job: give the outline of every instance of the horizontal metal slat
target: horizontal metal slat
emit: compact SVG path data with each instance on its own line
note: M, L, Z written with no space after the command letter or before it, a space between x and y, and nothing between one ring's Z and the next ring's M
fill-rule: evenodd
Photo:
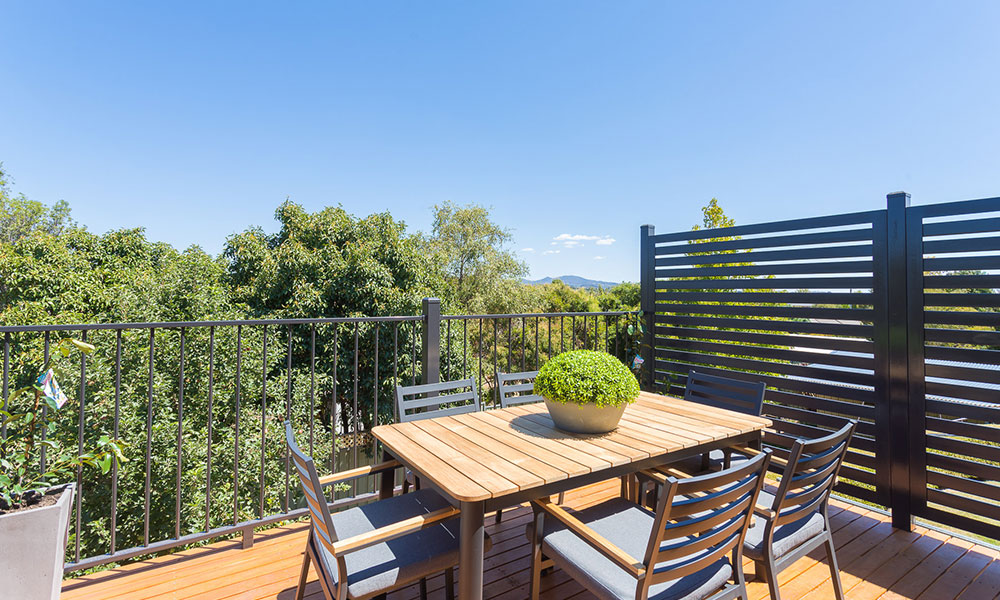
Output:
M874 301L872 293L847 292L742 292L710 291L706 292L698 291L673 291L669 292L656 292L653 299L658 302L668 301L691 302L729 302L791 304L819 304L834 305L843 304L852 305L871 306Z
M767 398L772 401L804 409L814 413L821 411L832 413L839 419L839 415L856 419L874 420L874 407L859 400L851 399L836 399L796 393L769 388L767 392ZM853 388L846 388L860 391L868 396L868 400L874 401L875 397L874 393ZM837 387L838 391L845 388ZM772 406L770 403L765 406Z
M959 215L970 215L979 213L1000 211L1000 197L995 197L942 203L912 206L907 208L908 214L924 218Z
M986 407L939 400L927 399L925 402L926 412L932 414L946 415L960 418L964 418L987 423L1000 423L1000 404L995 408Z
M1000 275L930 275L924 277L923 283L925 290L968 289L991 289L1000 287Z
M870 340L873 334L873 329L872 325L821 322L786 321L712 317L693 317L667 314L669 315L655 315L656 323L665 326L680 326L718 328L732 328L744 330L767 331L772 331L860 338Z
M967 256L940 258L925 258L923 262L923 270L926 272L990 270L1000 269L1000 256L990 255L992 256Z
M659 256L697 252L712 252L794 246L800 246L824 244L832 244L859 241L872 241L872 228L868 228L843 230L814 233L801 233L786 235L751 238L743 238L719 241L691 242L682 244L655 246L654 255ZM730 231L728 228L715 230L721 233Z
M998 403L1000 396L997 391L983 388L942 383L933 381L926 381L925 384L926 393L929 395L968 400L986 403ZM930 410L931 400L927 400L928 404L928 410Z
M655 354L658 359L668 359L676 361L691 362L721 366L740 370L787 375L839 383L853 384L863 386L873 386L875 381L874 375L809 367L772 362L762 361L663 349L657 349Z
M784 250L771 250L756 252L743 252L723 254L689 255L656 258L654 262L655 267L690 265L691 266L719 264L748 263L757 263L781 261L799 261L832 258L872 257L872 244L862 244L860 245L821 247Z
M1000 505L994 502L987 503L967 497L931 488L927 488L927 501L938 504L991 519L1000 519Z
M931 236L954 235L1000 231L1000 218L985 218L983 219L978 219L932 223L925 223L922 228L922 232L925 237Z
M957 239L924 241L922 246L924 254L936 254L962 252L993 251L1000 250L1000 237L969 237Z
M834 277L790 278L732 279L728 278L716 279L700 279L656 280L654 290L670 290L693 289L703 290L716 289L762 289L769 290L792 289L872 289L873 279L870 275L866 277Z
M975 443L961 440L953 437L946 437L935 434L926 435L926 444L927 448L946 452L981 461L990 461L995 463L1000 462L1000 447L991 445Z
M992 539L1000 539L1000 526L951 512L938 509L934 507L918 507L914 514L919 517L951 527L959 529Z
M851 368L874 370L874 357L860 357L837 354L821 353L755 346L750 346L693 340L656 337L654 342L658 348L667 348L689 350L707 353L718 353L744 357L836 366Z
M873 261L869 260L854 261L820 262L725 266L700 266L681 268L660 267L656 269L656 277L695 277L699 278L731 276L801 275L851 273L871 273L873 269Z
M926 458L927 466L931 468L936 468L986 480L1000 480L1000 469L995 466L984 463L933 453L927 453Z
M993 331L975 330L945 329L939 328L926 328L924 332L925 341L930 342L948 343L972 345L995 346L1000 346L1000 332Z
M985 425L950 419L946 419L928 416L925 420L926 427L928 431L938 432L1000 444L1000 427Z
M930 324L939 324L969 326L992 327L1000 327L1000 312L956 311L930 311L924 310L924 322Z
M710 340L721 340L757 344L769 344L783 346L812 348L828 350L836 350L866 354L874 353L874 344L866 340L836 338L827 336L814 336L760 333L746 331L656 326L653 331L655 336L674 336L682 338L690 338Z
M656 303L655 307L656 313L714 315L803 319L824 319L848 321L873 321L875 312L871 309L853 309L786 306L734 305L702 304L686 304Z
M751 235L800 230L807 230L850 226L863 224L869 226L874 219L885 210L870 211L788 220L784 221L743 225L724 228L704 229L670 233L651 236L651 241L655 244L678 241Z
M1000 308L1000 295L977 293L924 293L924 305L934 307L967 307Z
M1000 351L996 350L969 348L958 348L942 346L925 346L925 358L932 360L942 360L973 363L993 365L1000 365Z
M949 474L931 470L927 472L927 483L933 485L984 498L995 503L997 498L1000 498L1000 486L988 484L974 479L959 477Z
M1000 370L933 364L929 363L925 365L925 373L927 377L931 377L980 383L988 383L1000 385ZM1000 392L996 392L998 397L998 402L1000 402Z

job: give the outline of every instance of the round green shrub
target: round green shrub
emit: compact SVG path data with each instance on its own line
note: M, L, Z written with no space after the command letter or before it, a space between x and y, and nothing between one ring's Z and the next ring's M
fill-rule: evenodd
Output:
M617 406L634 402L640 391L636 378L623 363L608 353L589 350L576 350L563 353L548 361L541 367L534 383L534 392L553 402L582 404L593 403L600 407Z

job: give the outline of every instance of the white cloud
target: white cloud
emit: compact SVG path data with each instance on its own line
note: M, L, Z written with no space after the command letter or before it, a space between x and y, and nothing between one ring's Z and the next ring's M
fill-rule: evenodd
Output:
M526 253L534 253L535 251L535 249L530 247L525 247L527 248L523 248L519 251Z
M557 245L561 243L564 247L569 248L578 247L584 245L584 242L592 241L599 245L612 245L617 240L607 235L601 236L595 235L575 234L563 233L554 237L550 245Z
M559 254L560 252L560 250L547 250L543 252L543 255L555 254Z
M602 260L606 257L602 256L594 256L594 260Z

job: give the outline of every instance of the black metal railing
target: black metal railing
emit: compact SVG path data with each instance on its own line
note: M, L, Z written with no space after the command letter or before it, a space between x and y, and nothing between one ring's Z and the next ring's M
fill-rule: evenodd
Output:
M3 338L3 402L6 409L9 389L48 356L52 344L65 337L78 337L97 348L61 374L60 385L75 402L57 413L42 415L54 428L54 438L81 452L106 433L124 441L129 462L115 463L106 478L95 471L76 471L77 488L65 569L84 569L238 533L251 546L255 528L306 515L283 438L281 423L289 418L312 456L331 472L373 463L377 450L371 427L395 421L394 386L477 375L485 402L491 405L496 371L536 368L554 354L573 348L604 348L629 361L637 345L638 312L513 314L509 315L441 315L439 302L426 298L422 314L407 316L19 326L0 327ZM377 490L357 482L336 492L337 502L345 505L371 499ZM49 458L43 447L37 458L42 467Z

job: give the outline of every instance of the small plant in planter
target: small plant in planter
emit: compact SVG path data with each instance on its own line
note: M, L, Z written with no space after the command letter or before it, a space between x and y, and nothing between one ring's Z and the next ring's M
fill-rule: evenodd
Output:
M624 364L608 353L588 350L575 350L558 355L541 367L534 383L534 392L543 397L551 417L558 428L577 433L604 433L616 428L625 407L636 399L640 390L636 378Z
M0 545L5 549L0 555L0 590L14 598L58 598L61 584L64 554L75 484L70 483L79 467L97 467L107 474L114 459L126 461L119 442L103 435L93 450L80 454L73 448L64 447L55 437L55 424L42 421L43 406L52 411L59 411L68 400L56 381L57 363L77 352L88 354L94 351L93 345L70 338L60 341L31 384L15 390L9 396L6 410L0 410ZM46 466L41 468L41 448L46 451Z

